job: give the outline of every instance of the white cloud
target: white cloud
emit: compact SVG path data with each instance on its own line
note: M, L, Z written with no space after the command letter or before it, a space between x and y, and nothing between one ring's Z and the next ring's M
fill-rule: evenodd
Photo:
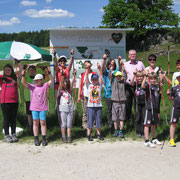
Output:
M46 0L47 3L50 3L54 0Z
M100 11L98 12L100 12L104 13L104 9L102 8L98 10Z
M19 24L22 22L18 19L20 18L14 17L12 17L9 21L7 20L0 20L0 26L11 26L15 24Z
M29 9L24 12L26 16L27 15L28 17L37 18L52 18L67 17L73 17L76 16L72 13L67 11L68 10L56 9L51 10L49 9L45 9L38 11L34 9Z
M173 0L174 5L180 5L180 1L178 0Z
M20 5L23 6L36 6L37 4L37 2L36 1L32 1L24 0L22 1L21 1Z

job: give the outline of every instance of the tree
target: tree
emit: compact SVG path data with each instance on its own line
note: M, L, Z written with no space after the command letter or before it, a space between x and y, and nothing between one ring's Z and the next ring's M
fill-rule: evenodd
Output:
M103 8L105 13L103 17L102 23L107 26L115 28L116 27L122 28L133 27L136 29L134 30L142 33L145 32L147 28L160 28L166 26L170 26L177 27L180 19L179 18L178 14L174 13L172 7L173 3L172 0L109 0L109 4Z

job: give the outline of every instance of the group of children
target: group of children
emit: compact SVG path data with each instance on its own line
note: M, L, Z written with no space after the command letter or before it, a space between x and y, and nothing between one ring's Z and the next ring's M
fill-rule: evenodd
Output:
M127 73L122 60L121 56L118 56L118 63L119 67L116 67L116 61L110 58L108 50L103 57L102 65L97 64L97 70L99 68L100 76L91 70L91 61L84 61L85 72L80 75L80 82L77 102L82 102L83 115L82 126L87 129L87 137L89 141L94 141L91 132L95 122L97 133L97 137L100 141L104 139L101 133L102 121L102 101L101 96L102 88L104 87L104 96L107 106L108 123L110 127L114 124L114 136L124 138L123 128L126 117L126 87ZM28 77L26 74L26 67L23 68L21 62L17 60L16 61L19 65L19 72L15 75L14 71L11 65L4 66L4 74L0 78L0 84L2 89L1 94L1 106L3 114L5 135L4 140L9 143L16 142L18 141L15 130L16 128L16 116L18 108L18 79L21 79L22 84L24 85L26 104L26 109L29 125L33 130L35 141L35 145L39 146L41 143L39 140L39 123L41 126L42 140L42 145L45 146L48 144L46 137L47 130L46 123L46 112L48 109L47 93L49 88L54 81L49 67L42 68L50 79L45 83L43 83L44 76L41 74L36 74L36 70L35 66L29 66L28 71ZM156 127L160 118L160 110L161 90L166 74L161 69L156 72L150 72L148 68L140 72L137 68L130 83L135 89L135 98L134 96L136 119L136 132L138 136L145 136L145 141L144 145L148 147L155 147L156 144L161 144L157 138L155 133ZM74 104L72 95L72 91L76 76L76 69L73 70L73 75L72 82L69 80L71 68L73 64L73 60L74 50L71 50L71 58L68 67L66 67L67 60L66 56L61 56L57 59L55 50L53 50L56 74L56 89L55 98L57 102L56 105L60 122L62 139L64 143L72 143L71 132L74 108ZM168 88L167 92L168 98L174 102L172 110L170 130L170 144L172 147L176 146L174 140L175 128L179 118L180 113L180 109L179 105L180 101L180 60L177 60L177 68L179 72L174 73L176 77L173 76L173 84L175 84L171 91ZM149 141L149 131L151 127L152 141ZM11 126L12 136L9 135L9 126ZM156 58L152 55L149 59ZM67 130L67 139L66 136L66 128Z

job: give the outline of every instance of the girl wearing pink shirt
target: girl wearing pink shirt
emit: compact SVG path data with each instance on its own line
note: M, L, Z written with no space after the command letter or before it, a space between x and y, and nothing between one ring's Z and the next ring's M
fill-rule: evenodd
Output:
M18 107L18 76L15 75L13 68L11 65L12 64L6 64L3 69L3 75L0 75L1 96L1 107L3 115L3 123L5 135L4 137L4 141L9 143L18 142L18 140L16 136L16 119ZM18 75L19 74L20 75L21 74L22 66L20 62L21 61L15 60L19 65L19 68L20 72L16 74ZM11 137L9 134L9 125L11 128Z
M35 145L38 146L40 145L40 142L38 137L39 133L39 123L40 121L42 136L42 145L45 146L48 144L46 140L47 127L46 124L46 111L48 110L47 93L48 87L52 84L54 80L50 72L50 68L48 67L47 69L50 76L50 80L47 82L43 84L43 75L41 74L37 74L34 78L34 80L35 84L30 84L25 82L24 75L25 77L25 71L23 71L22 76L22 81L23 85L27 87L30 91L31 95L30 106L30 111L32 111L33 123L33 131L35 138Z

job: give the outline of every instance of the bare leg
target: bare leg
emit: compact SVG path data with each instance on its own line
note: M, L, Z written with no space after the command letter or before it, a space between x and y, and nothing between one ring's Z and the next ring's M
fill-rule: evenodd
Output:
M117 130L118 126L118 122L116 121L114 121L114 129Z
M153 125L151 126L152 138L156 138L156 126Z
M34 136L38 136L39 132L39 119L35 119L37 120L33 120L33 128Z
M170 139L174 139L175 131L176 125L175 124L171 124L170 127Z
M96 128L98 136L99 135L101 134L101 129L100 128Z
M149 127L145 126L144 127L144 132L145 140L149 140Z
M65 131L66 129L65 128L61 128L61 133L62 137L65 137Z
M124 121L120 120L120 130L123 130L124 125Z
M68 137L71 137L71 128L67 128L67 133Z
M91 133L92 128L91 130L91 128L87 128L87 135L89 136Z
M47 132L46 121L40 120L41 128L41 132L43 136L46 136Z

